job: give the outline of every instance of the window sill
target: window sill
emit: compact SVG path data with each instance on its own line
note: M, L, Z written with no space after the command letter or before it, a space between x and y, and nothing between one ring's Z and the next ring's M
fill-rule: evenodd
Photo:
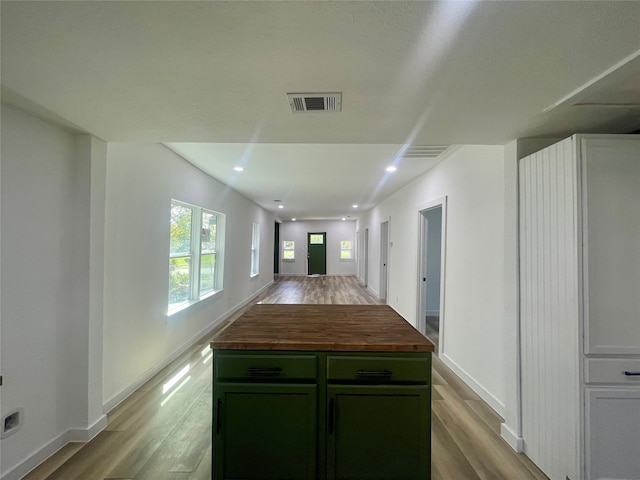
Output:
M354 259L339 259L340 262L354 262Z
M200 303L206 300L215 296L223 291L222 289L216 291L210 292L200 297L199 299L184 303L172 308L168 310L166 316L171 317L177 314L186 310L192 306Z
M291 262L289 263L295 262L295 258L293 259L282 259L282 262Z
M258 276L261 274L258 272L256 273L254 273L250 274L250 278L253 278Z

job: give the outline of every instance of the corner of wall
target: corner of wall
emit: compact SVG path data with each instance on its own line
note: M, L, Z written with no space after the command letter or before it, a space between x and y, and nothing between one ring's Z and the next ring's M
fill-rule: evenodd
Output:
M506 442L515 452L520 453L524 452L524 442L523 438L514 433L512 429L505 423L502 423L500 427L500 432L501 436Z

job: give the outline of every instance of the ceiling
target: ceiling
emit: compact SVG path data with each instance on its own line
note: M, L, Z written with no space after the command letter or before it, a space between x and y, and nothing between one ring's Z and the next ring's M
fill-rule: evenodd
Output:
M584 1L381 1L227 1L130 1L0 2L2 100L77 131L88 132L107 141L160 141L195 165L285 220L356 217L429 169L461 144L503 144L521 137L561 137L576 132L628 133L640 129L640 2ZM341 111L292 113L286 94L303 92L342 92ZM439 145L442 155L406 155L407 146ZM398 169L391 174L384 169L393 163ZM232 169L243 165L242 174Z

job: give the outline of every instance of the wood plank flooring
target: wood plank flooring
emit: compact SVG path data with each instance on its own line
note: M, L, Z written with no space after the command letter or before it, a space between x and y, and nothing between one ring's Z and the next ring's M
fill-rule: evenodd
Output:
M208 347L212 334L197 343L108 414L108 427L87 444L68 444L24 478L27 480L198 480L211 479L211 413L212 379L211 359ZM548 479L524 455L516 453L499 437L500 417L434 355L433 370L432 430L432 480L544 480ZM378 300L353 277L278 277L275 283L258 300L264 303L336 303L380 304ZM164 386L188 365L188 372L170 388ZM239 312L219 329L237 318Z

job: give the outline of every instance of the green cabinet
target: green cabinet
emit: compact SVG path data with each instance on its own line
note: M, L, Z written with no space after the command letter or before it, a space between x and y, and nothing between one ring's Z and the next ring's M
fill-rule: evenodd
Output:
M430 478L430 386L351 385L328 385L328 393L327 480L410 480Z
M431 354L427 352L395 353L325 352L214 350L213 417L213 480L428 480L430 476Z
M317 391L315 385L276 384L260 383L248 384L224 383L217 385L215 398L214 471L213 478L228 480L254 479L267 480L312 480L316 478L317 406Z

